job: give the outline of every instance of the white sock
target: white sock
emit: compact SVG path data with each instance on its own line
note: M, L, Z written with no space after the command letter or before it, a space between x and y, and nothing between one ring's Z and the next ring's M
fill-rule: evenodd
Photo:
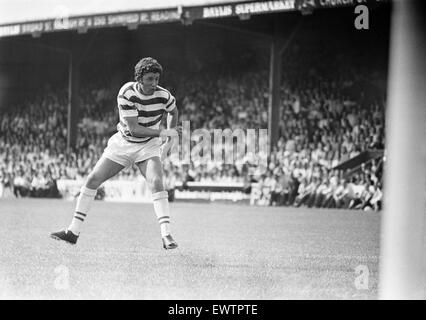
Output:
M84 186L82 186L79 197L78 198L74 216L68 228L68 230L72 231L74 234L78 235L80 231L80 228L90 208L92 201L96 195L97 190L90 189Z
M168 192L166 191L163 191L152 194L154 209L156 215L159 223L162 237L163 237L170 234L170 215L169 211Z

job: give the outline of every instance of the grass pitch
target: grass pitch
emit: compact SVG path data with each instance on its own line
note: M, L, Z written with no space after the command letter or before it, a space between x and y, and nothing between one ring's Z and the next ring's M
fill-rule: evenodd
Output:
M0 265L0 298L5 299L270 299L377 299L380 213L341 210L265 207L252 207L243 205L180 203L171 203L171 218L173 234L179 245L178 249L166 251L162 248L160 233L152 205L148 204L94 202L85 222L77 245L73 246L50 238L50 233L68 225L73 214L75 203L60 200L22 199L0 199L0 242L1 246ZM361 288L356 285L360 280L357 267L364 271Z

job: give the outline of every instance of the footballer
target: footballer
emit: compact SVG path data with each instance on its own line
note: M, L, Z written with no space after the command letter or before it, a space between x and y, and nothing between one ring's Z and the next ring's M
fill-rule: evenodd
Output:
M164 69L156 60L150 57L145 57L138 62L135 67L135 81L124 84L119 91L117 98L117 104L119 111L119 122L117 126L117 133L111 136L101 157L81 188L72 220L68 227L57 232L51 233L52 238L74 244L78 241L81 226L88 214L91 204L94 199L98 189L102 183L111 178L125 168L135 164L145 178L152 195L154 209L160 228L164 249L175 249L178 245L171 235L170 224L170 214L168 198L168 194L163 185L163 171L160 156L160 148L162 144L162 139L181 133L181 127L177 126L178 120L178 112L175 99L169 91L157 85ZM167 129L160 130L160 123L165 113L167 113Z

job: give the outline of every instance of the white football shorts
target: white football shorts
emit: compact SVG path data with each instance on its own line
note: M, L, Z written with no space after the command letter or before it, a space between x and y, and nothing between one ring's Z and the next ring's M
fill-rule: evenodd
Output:
M153 138L147 142L137 143L128 141L123 138L120 132L117 132L108 140L108 144L104 151L102 156L122 165L125 167L129 167L135 163L143 161L153 157L160 157L160 152L161 140L157 137Z

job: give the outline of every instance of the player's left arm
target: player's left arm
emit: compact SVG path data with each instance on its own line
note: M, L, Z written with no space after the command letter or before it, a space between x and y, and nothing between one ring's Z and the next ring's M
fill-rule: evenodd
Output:
M167 112L167 116L166 120L167 124L167 130L172 130L172 129L176 130L177 136L181 135L182 130L182 126L178 126L178 110L176 106L175 99L170 94L170 97L167 105L165 111ZM165 140L163 140L161 155L161 160L164 161L164 159L168 156L169 152L171 149L174 142L172 138L173 137L169 135Z
M181 126L178 126L178 109L176 105L176 101L174 97L170 94L169 97L165 110L167 113L167 129L176 129L178 132L179 135L181 131Z
M177 127L178 121L178 110L176 106L175 108L171 110L171 111L167 113L167 129L173 129Z

